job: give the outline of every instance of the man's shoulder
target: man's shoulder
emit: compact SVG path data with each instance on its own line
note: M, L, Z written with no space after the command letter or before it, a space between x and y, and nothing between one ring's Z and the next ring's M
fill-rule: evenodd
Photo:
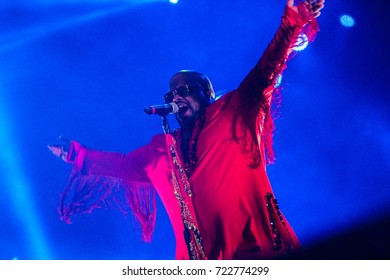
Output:
M228 92L224 94L218 98L207 108L206 113L208 116L210 118L216 114L220 114L224 111L229 111L229 107L230 108L234 110L237 104L237 98L238 94L237 93L237 89Z
M149 145L156 147L165 147L166 144L165 139L165 135L166 134L160 133L153 136L152 137L149 143Z

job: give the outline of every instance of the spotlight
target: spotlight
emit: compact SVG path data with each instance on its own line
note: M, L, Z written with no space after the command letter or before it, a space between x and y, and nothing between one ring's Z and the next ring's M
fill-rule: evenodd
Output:
M308 43L308 38L306 34L302 33L298 36L298 37L294 47L293 48L294 51L301 51L305 49L307 47Z
M2 182L1 186L2 190L9 192L6 198L8 202L8 206L13 212L15 217L14 219L20 226L19 234L28 245L25 249L34 259L52 259L45 235L46 232L41 224L42 220L36 207L34 198L31 193L33 186L31 186L23 170L23 159L18 148L17 141L13 137L13 122L7 111L9 107L3 99L4 93L0 87L0 166L2 173Z
M177 4L178 2L178 0L169 0L169 2L173 4Z
M347 15L342 15L340 18L340 23L345 27L349 28L354 26L355 22L355 21L351 16Z

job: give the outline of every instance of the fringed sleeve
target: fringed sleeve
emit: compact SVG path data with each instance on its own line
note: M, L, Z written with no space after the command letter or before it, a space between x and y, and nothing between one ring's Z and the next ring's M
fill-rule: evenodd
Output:
M289 7L285 9L280 26L271 42L266 49L258 62L242 82L239 87L240 93L244 95L248 94L253 95L262 95L269 92L266 89L274 85L278 74L280 74L286 69L286 62L294 47L300 34L304 32L308 37L309 41L313 40L318 30L318 25L315 19L310 16L303 8L304 2L299 5L300 14L296 12Z
M253 134L260 135L261 141L265 150L266 164L274 162L275 158L273 147L274 118L281 101L280 88L275 86L278 77L286 68L286 63L293 53L293 48L299 44L299 36L303 33L307 36L309 42L313 41L318 30L318 26L317 22L307 11L303 3L298 5L299 14L289 7L285 9L280 26L273 39L266 49L258 62L242 82L238 89L242 113L250 127L257 127L258 132L252 132Z
M147 145L127 154L104 152L89 149L72 140L68 158L68 162L72 163L72 169L60 201L59 212L62 220L68 223L72 222L70 218L76 214L91 213L95 208L108 207L119 209L124 215L132 212L140 223L142 228L142 236L144 241L150 241L154 227L155 221L155 191L146 174L144 167L148 164L146 160L150 151Z

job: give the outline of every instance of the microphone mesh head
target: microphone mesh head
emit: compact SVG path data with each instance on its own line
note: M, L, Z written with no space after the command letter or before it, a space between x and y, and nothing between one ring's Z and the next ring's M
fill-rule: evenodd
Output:
M173 102L168 104L172 106L172 110L171 114L174 114L178 112L179 110L179 108L177 104Z

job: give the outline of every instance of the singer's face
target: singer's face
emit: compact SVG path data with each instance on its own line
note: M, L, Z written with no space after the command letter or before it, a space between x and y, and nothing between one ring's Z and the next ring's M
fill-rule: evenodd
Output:
M179 108L179 112L175 114L177 120L181 127L189 127L193 126L195 122L199 117L201 112L207 107L209 103L207 99L204 95L201 87L194 87L188 96L183 97L178 94L174 96L173 101L177 104ZM182 73L174 77L171 83L171 90L173 90L186 85L198 86L200 85L196 78L191 75L187 73Z

